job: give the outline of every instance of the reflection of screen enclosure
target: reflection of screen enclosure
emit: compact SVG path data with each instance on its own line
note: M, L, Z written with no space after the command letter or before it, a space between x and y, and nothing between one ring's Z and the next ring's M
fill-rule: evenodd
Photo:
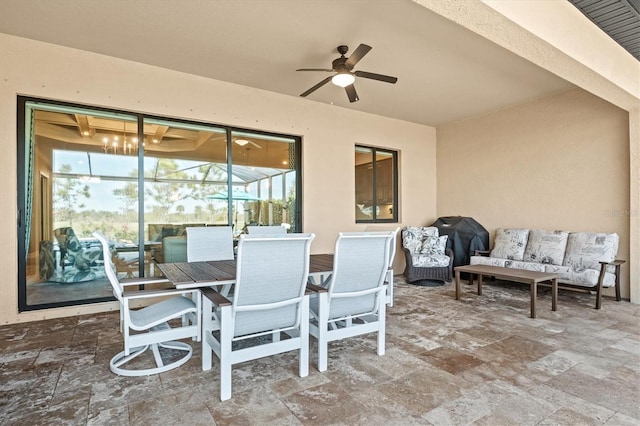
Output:
M272 225L289 224L292 232L298 232L297 199L299 138L234 130L219 126L190 123L74 107L26 101L25 106L25 121L31 129L25 129L24 156L33 159L30 166L20 171L26 179L25 197L27 225L18 231L25 241L27 259L23 259L26 281L18 284L26 287L26 299L19 304L23 310L39 305L75 303L79 300L104 300L112 295L103 270L103 257L98 243L91 235L97 229L105 234L112 245L115 266L121 278L155 274L153 261L162 261L165 237L184 238L185 226L233 225L236 236L248 225ZM150 236L150 229L173 229L172 235Z

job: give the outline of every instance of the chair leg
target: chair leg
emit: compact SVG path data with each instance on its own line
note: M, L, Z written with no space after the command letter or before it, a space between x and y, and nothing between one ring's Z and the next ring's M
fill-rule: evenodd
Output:
M211 336L213 325L213 320L212 316L213 304L207 297L203 298L201 319L202 323L202 334L201 338L202 344L202 367L203 371L209 371L212 367L212 353L213 349L208 341L213 337Z
M129 354L124 351L114 356L110 362L110 370L114 373L118 375L131 377L144 376L165 372L178 367L187 362L192 357L192 347L186 343L175 341L169 341L169 342L147 345L138 348L128 349ZM146 351L150 346L155 357L156 367L147 369L129 369L125 368L126 364ZM165 364L159 353L158 346L166 348L186 352L183 356L177 360L169 364Z
M393 280L394 278L393 269L389 269L387 272L387 277L386 279L388 284L386 296L387 298L386 302L389 307L393 307Z
M325 291L318 294L319 301L318 306L318 343L317 341L318 349L318 370L322 372L327 370L328 344L328 295Z
M220 397L221 401L227 400L231 398L232 388L232 364L231 360L232 352L233 324L231 324L231 307L222 307L221 310L220 345L220 382L221 380Z
M601 268L598 280L596 292L596 305L595 309L601 309L601 299L603 283L606 271L606 265L602 264L601 263Z
M305 296L301 306L302 314L301 312L300 335L299 337L300 341L299 366L299 377L307 377L309 370L309 296Z
M380 301L379 303L378 316L378 326L379 324L377 340L378 345L377 352L378 355L384 355L385 351L385 335L386 329L385 325L386 313L386 302L383 297L379 297Z

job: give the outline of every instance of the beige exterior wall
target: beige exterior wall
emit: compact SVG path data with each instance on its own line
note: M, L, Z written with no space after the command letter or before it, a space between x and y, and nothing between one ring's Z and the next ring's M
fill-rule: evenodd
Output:
M488 229L492 238L497 227L514 227L573 231L616 232L620 237L619 257L629 262L630 240L629 113L580 89L573 89L550 97L482 116L437 127L438 216L453 215L472 216ZM622 267L622 296L630 298L629 267L628 263ZM604 294L613 294L610 289Z
M366 226L355 224L354 163L354 145L358 143L393 149L400 151L400 222L410 224L423 224L436 219L436 136L434 128L362 113L318 103L309 100L285 96L132 62L0 34L0 55L3 59L0 69L0 141L3 151L0 161L3 201L0 205L0 215L5 226L4 244L0 245L0 268L3 272L3 279L0 283L0 324L87 313L115 308L113 303L84 307L66 308L18 314L17 306L16 161L16 98L18 94L208 122L303 136L303 231L317 233L312 249L314 253L331 252L338 232L361 230ZM397 272L402 272L403 261L398 255Z

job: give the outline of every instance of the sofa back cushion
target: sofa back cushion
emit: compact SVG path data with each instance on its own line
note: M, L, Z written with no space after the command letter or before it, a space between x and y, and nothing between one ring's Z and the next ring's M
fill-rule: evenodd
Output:
M523 259L529 233L529 229L497 228L494 242L494 246L490 254L491 257L522 261Z
M616 233L609 234L601 233L571 232L568 237L567 247L564 260L563 265L572 267L574 270L589 269L600 269L599 261L610 262L615 260L618 251L619 237Z
M562 265L564 259L569 232L563 231L530 230L526 247L524 254L524 261L545 264Z

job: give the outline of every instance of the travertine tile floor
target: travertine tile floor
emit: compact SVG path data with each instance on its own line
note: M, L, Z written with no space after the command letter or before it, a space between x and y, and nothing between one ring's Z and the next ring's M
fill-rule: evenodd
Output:
M193 343L195 356L182 367L163 374L141 378L118 377L109 372L108 361L122 346L117 313L93 315L0 327L0 424L24 425L58 424L239 425L255 424L428 425L640 425L640 306L605 298L602 311L593 309L593 297L561 291L558 312L551 312L549 290L541 290L538 302L538 319L529 319L528 286L489 284L480 298L464 284L462 301L454 301L452 282L440 287L419 287L406 284L397 276L395 305L388 310L387 353L378 358L373 335L330 344L328 372L320 373L315 369L315 343L312 339L310 376L298 378L296 355L291 353L234 366L232 400L220 402L217 370L202 372L200 364L200 343Z

